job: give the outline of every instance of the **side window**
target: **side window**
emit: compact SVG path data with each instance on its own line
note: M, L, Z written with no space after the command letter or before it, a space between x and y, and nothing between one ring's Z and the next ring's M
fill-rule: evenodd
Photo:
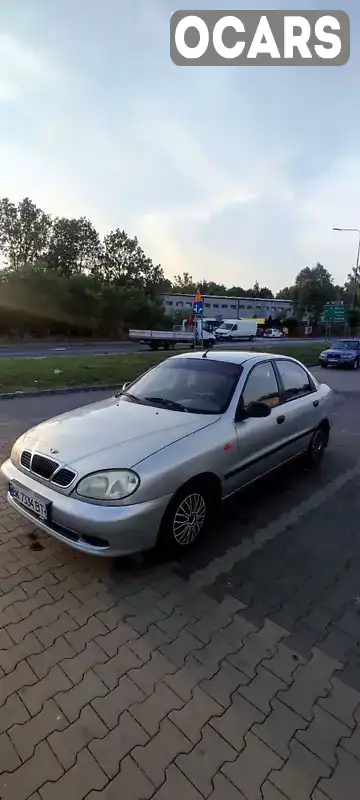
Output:
M246 408L251 402L263 402L272 407L279 405L280 401L279 390L275 373L271 362L264 362L254 367L249 376L245 385L242 395L243 406Z
M276 364L280 375L284 390L284 399L288 400L303 396L313 391L314 388L310 379L306 371L300 366L292 362L279 360Z

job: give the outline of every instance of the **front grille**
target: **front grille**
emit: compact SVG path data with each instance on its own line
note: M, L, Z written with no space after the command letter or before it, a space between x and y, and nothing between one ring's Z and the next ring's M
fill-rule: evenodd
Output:
M44 456L38 454L34 454L32 458L31 469L32 472L45 479L49 480L59 466L57 462L51 459Z
M31 452L26 450L24 450L21 454L20 463L24 468L29 470L30 469L31 459Z
M72 483L76 476L76 472L65 467L59 468L60 467L59 463L47 457L37 453L33 454L27 450L21 452L20 462L21 466L36 475L62 488L67 488Z
M51 482L63 488L65 488L71 484L77 474L71 470L66 468L62 468L54 476Z

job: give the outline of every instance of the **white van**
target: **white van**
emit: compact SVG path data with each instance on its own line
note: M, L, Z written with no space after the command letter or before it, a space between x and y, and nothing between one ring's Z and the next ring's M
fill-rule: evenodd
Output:
M211 348L215 343L216 339L215 334L212 327L204 317L204 319L198 318L195 323L196 325L196 335L198 342L202 340L204 345ZM185 319L182 324L181 329L184 333L192 333L193 337L195 332L194 326L187 326L187 320ZM174 326L175 329L180 326Z
M197 331L201 334L201 330L204 332L213 333L215 329L222 323L214 317L199 317L196 319ZM182 323L182 330L184 331L189 330L188 321L187 319L184 319Z
M238 340L242 339L250 341L254 340L257 334L257 320L234 320L226 319L215 331L215 335L218 340Z

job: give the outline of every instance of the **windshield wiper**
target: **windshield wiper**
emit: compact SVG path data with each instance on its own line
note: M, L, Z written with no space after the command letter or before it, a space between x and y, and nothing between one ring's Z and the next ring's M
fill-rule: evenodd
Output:
M121 391L115 395L115 398L120 398L118 397L124 396L132 402L142 404L142 400L140 399L136 396L129 392L125 391Z
M179 402L171 400L166 398L154 396L155 397L146 397L145 400L150 403L159 404L167 408L184 412L188 412L188 409L184 405Z

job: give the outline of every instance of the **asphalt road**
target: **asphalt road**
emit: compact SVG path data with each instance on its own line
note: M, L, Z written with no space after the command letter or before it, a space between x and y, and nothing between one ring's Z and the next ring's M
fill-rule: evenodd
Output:
M125 354L143 352L148 352L149 348L145 345L139 345L135 343L126 341L124 342L107 342L65 343L32 343L8 345L0 345L0 358L45 358L68 355L120 354ZM287 338L286 340L276 339L266 339L260 338L256 340L256 345L261 344L262 347L276 348L285 341L289 344L297 346L303 346L307 344L325 342L325 339L314 339L308 340ZM221 344L221 349L237 349L243 345L240 341L227 344Z

